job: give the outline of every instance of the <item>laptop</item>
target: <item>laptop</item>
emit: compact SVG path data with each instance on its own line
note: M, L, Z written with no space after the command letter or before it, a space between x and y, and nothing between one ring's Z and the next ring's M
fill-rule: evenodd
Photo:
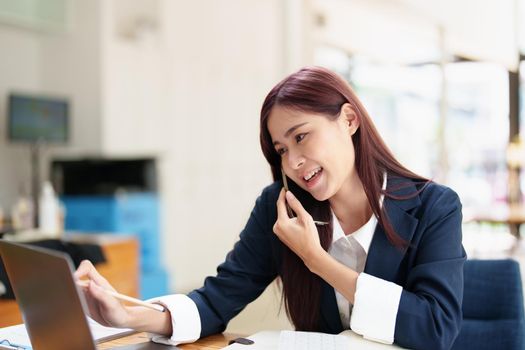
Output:
M73 274L74 268L71 260L67 254L43 248L19 244L0 240L0 256L3 261L24 321L33 349L40 350L82 349L91 350L96 350L95 342L88 323L86 302L74 281Z

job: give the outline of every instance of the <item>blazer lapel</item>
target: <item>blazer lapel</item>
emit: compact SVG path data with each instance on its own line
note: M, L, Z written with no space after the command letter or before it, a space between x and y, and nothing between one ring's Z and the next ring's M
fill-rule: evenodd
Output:
M383 228L379 225L377 225L369 250L364 272L383 279L394 281L398 271L400 263L407 250L395 247L390 243ZM407 212L411 209L420 205L421 202L418 194L409 198L400 200L386 197L383 204L389 219L396 233L407 242L410 243L416 228L419 221L413 216ZM403 186L402 188L389 193L400 197L413 195L418 189L411 182L409 186ZM393 180L388 183L387 190L391 187L399 186L399 180ZM404 179L405 182L410 180Z

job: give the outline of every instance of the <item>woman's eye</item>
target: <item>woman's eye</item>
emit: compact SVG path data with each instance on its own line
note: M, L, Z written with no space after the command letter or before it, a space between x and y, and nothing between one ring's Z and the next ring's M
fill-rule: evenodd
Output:
M299 143L305 138L307 134L306 133L302 133L295 136L295 138L296 142Z
M280 155L282 156L285 152L287 150L284 148L279 148L281 149L277 149L276 152Z

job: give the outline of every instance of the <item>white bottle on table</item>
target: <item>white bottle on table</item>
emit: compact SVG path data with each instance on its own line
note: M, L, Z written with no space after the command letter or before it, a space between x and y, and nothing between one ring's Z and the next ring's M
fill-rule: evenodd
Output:
M39 206L38 210L39 214L39 230L44 234L51 236L59 236L60 232L59 225L59 204L53 188L50 181L44 182L41 190L41 194L39 200Z
M11 211L11 215L12 225L13 229L18 230L26 230L34 228L34 206L32 201L28 198L24 196L20 196L17 200Z

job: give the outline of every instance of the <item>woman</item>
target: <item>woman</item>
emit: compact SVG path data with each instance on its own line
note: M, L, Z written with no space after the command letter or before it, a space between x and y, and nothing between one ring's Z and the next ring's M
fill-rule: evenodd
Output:
M167 336L166 341L171 343L190 342L207 335L224 331L227 322L258 296L277 276L281 279L286 310L296 329L337 333L349 328L370 339L416 349L449 349L460 329L463 286L463 264L466 257L461 242L461 203L453 191L414 174L399 163L385 145L364 108L347 83L331 71L317 67L307 67L287 77L271 90L262 105L260 139L263 153L270 164L275 182L263 190L237 243L219 267L217 276L206 278L203 287L188 294L162 297L157 300L170 311L162 313L139 307L124 307L100 289L111 287L88 262L83 262L75 274L78 279L88 277L91 281L86 291L90 312L93 318L106 325L131 328ZM281 170L287 175L290 191L284 191ZM287 204L295 213L288 213Z

